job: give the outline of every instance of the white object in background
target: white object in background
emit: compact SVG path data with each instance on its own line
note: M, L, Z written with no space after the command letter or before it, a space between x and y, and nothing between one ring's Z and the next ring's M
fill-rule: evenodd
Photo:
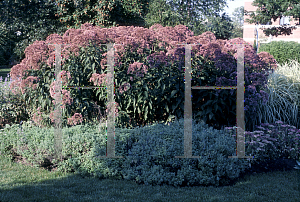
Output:
M18 31L14 33L18 34L16 35L19 36L21 35L21 33L22 32Z
M272 41L273 40L273 36L271 35L269 35L268 42L268 43Z
M280 18L280 25L290 25L289 18L290 17L284 17L286 16Z

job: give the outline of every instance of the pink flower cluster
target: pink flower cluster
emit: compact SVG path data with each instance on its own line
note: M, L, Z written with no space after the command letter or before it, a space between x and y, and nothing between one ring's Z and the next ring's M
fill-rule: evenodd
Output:
M75 125L80 122L81 124L83 120L82 117L82 115L78 113L76 113L72 116L73 117L68 119L68 124L71 125Z
M66 104L72 105L73 100L70 95L70 92L64 89L62 89L62 93L63 97L62 100L62 104L61 108L63 108L64 109ZM31 115L32 119L37 125L45 127L42 124L42 115L41 117L42 112L40 112L41 108L39 106L37 110L38 115L37 116L35 112ZM66 77L68 77L68 79L71 79L70 73L65 71L63 71L61 72L62 85L67 85L67 82ZM53 82L52 82L50 86L50 96L53 98L55 98L55 85L57 85L60 81L61 80ZM49 116L53 124L55 118L53 115L53 111ZM55 100L53 100L52 103L55 104ZM70 120L74 118L72 116L72 118Z
M101 84L103 84L106 78L106 75L105 74L101 74L93 73L89 81L92 82L97 86L101 86ZM106 84L107 86L107 81Z
M119 87L119 92L122 94L130 88L132 86L128 83L126 83L122 85Z
M26 80L21 81L21 85L22 93L23 95L25 91L24 89L28 87L29 88L33 88L31 89L35 90L37 86L37 84L33 84L33 81L37 81L38 79L37 77L29 76L25 79Z
M142 72L138 73L140 72L136 73L136 76L141 77L143 77L143 74L147 73L148 68L146 68L148 67L142 64L144 63L135 62L132 64L130 64L128 69L127 74L134 73L136 71L137 71L141 70L141 66L142 68Z

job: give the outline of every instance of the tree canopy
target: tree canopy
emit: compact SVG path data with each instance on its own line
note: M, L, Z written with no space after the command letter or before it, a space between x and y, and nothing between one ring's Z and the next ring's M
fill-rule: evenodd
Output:
M112 10L108 3L95 0L87 1L78 0L71 2L63 0L12 0L14 1L5 0L0 2L0 22L2 25L1 29L3 34L0 37L1 47L6 50L0 53L0 57L3 57L7 60L14 60L21 61L25 56L24 52L25 48L37 40L45 40L52 33L63 34L68 28L80 28L81 24L88 22L103 27L100 21L100 15L105 20L105 27L113 26L106 21L105 10ZM122 23L122 25L143 25L143 19L139 16L138 16L125 5L125 8L117 2L116 7L112 12L110 21L114 21ZM100 13L94 13L96 8ZM18 36L16 32L22 33ZM102 5L101 9L99 7Z
M234 17L232 19L234 23L234 25L236 25L240 27L242 27L244 23L244 6L240 6L242 7L235 8L233 13L232 14Z
M17 61L22 60L25 56L24 51L27 46L38 40L45 40L47 36L53 33L63 34L67 29L73 28L78 29L83 24L88 22L94 25L109 28L113 26L138 26L148 28L157 23L167 26L175 26L181 24L185 25L194 32L194 35L198 35L208 30L206 26L203 22L208 17L214 17L227 6L225 0L202 0L198 1L192 0L175 0L171 1L163 0L71 0L4 0L0 2L0 20L3 24L3 29L6 30L6 34L0 37L3 41L10 42L5 44L6 53L11 57L14 56ZM18 36L16 32L22 33Z
M226 39L230 39L233 34L233 32L234 26L232 21L227 14L224 13L220 16L212 18L212 16L206 23L208 27L208 31L210 31L215 34L216 38L225 40Z
M209 18L213 18L220 15L219 14L219 13L224 11L225 7L229 7L228 6L225 0L197 0L199 1L191 0L175 0L167 2L171 7L171 8L175 8L175 11L181 16L183 20L180 21L180 24L186 25L188 28L194 32L194 35L198 35L208 30L203 25L205 20Z
M97 0L74 0L70 1L66 0L55 0L55 4L57 7L57 11L56 16L58 16L60 21L64 23L68 28L80 28L81 24L88 22L94 25L103 27L122 26L128 26L132 25L137 26L143 26L144 24L142 16L148 12L149 2L151 0L105 0L101 1Z
M163 0L152 0L149 6L149 11L144 17L145 23L145 27L148 28L157 23L162 25L163 26L171 26L173 27L180 24L180 21L183 21L183 18L179 13L172 9L170 5L165 2L167 1Z
M232 36L230 37L233 38L243 38L243 32L244 16L244 6L240 6L242 7L235 8L235 9L232 15L235 16L232 19L234 27Z
M300 25L300 3L299 0L253 0L255 1L251 4L254 6L258 7L258 8L255 13L251 13L250 15L250 19L246 19L246 23L247 22L251 24L255 23L256 24L265 24L270 21L272 25L271 19L273 19L275 23L275 21L279 18L279 19L284 16L291 16L293 17L295 21L299 21L296 25ZM293 32L291 31L297 29L295 26L291 26L281 25L280 27L264 28L260 28L266 36L273 35L271 36L285 35L289 35ZM245 10L245 14L249 14L249 11Z
M48 0L25 0L11 1L5 0L0 2L0 20L2 25L1 30L5 30L5 35L0 35L1 41L6 42L1 44L6 51L4 57L7 59L8 56L13 60L21 61L25 56L24 51L26 47L32 43L37 40L45 40L47 36L53 33L61 33L67 30L55 15L55 7L52 5L47 3Z

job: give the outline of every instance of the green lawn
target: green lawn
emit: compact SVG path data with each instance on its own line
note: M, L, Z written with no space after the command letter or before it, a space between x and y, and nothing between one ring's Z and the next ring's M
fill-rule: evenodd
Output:
M298 189L298 184L300 176L299 170L275 172L247 175L239 179L234 185L219 187L183 187L177 188L170 186L153 186L139 185L133 182L124 180L115 180L90 178L86 178L73 174L66 174L56 171L52 172L20 163L12 162L7 158L1 156L0 161L0 202L17 201L23 202L28 201L53 201L57 202L62 201L103 201L107 202L112 201L126 201L130 202L135 201L185 201L189 202L196 201L207 201L211 202L224 201L258 202L262 201L267 202L278 202L282 201L287 202L299 201L300 193Z

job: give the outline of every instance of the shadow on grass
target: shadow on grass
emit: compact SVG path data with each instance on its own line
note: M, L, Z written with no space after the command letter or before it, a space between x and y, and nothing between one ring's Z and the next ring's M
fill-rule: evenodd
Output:
M51 172L45 169L32 167L23 163L18 163L11 161L8 157L1 156L0 169L0 202L19 201L77 201L172 201L244 201L299 201L299 196L298 184L300 181L300 174L299 170L280 171L252 174L244 174L235 182L228 186L215 187L211 186L175 187L167 185L157 186L150 186L142 184L137 184L133 181L109 179L100 179L92 177L85 177L72 173L66 173L55 171Z

